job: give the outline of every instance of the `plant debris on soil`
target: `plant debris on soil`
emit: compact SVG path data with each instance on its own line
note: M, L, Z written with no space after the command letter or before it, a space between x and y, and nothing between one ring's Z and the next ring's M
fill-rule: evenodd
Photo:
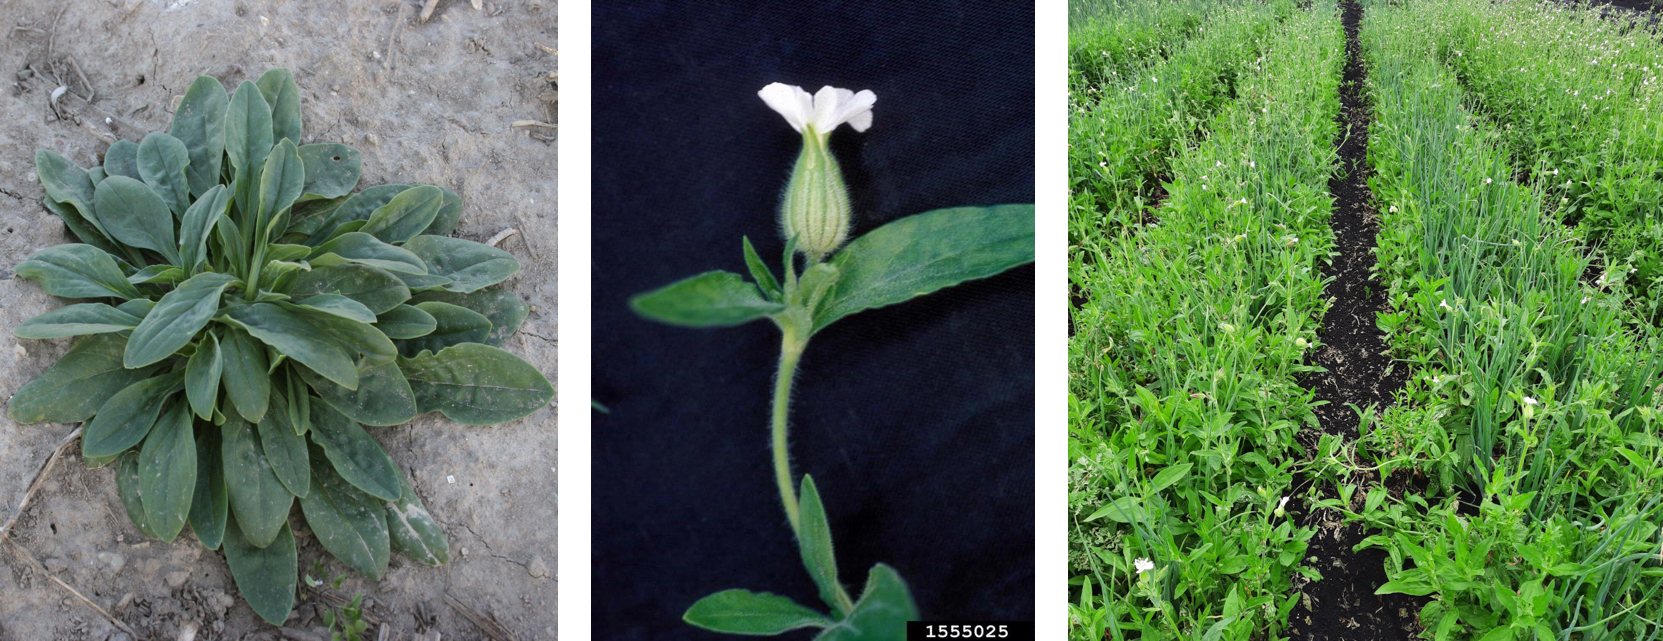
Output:
M1376 326L1376 314L1387 309L1386 289L1373 275L1378 224L1368 186L1367 142L1372 112L1365 98L1365 72L1358 37L1363 11L1359 0L1346 0L1340 5L1346 36L1346 60L1341 84L1340 137L1335 146L1342 167L1330 178L1329 189L1335 200L1331 224L1336 234L1336 256L1323 272L1328 281L1323 294L1331 301L1320 335L1322 347L1313 353L1313 362L1327 371L1303 376L1300 384L1315 391L1316 400L1327 403L1314 409L1323 432L1349 440L1357 438L1358 414L1351 408L1387 407L1406 382L1407 371L1393 366L1383 331ZM1302 506L1292 511L1298 524L1316 529L1306 554L1308 564L1323 574L1321 581L1294 580L1303 597L1290 615L1290 638L1314 641L1414 639L1419 629L1418 614L1427 600L1400 594L1376 596L1374 590L1387 582L1384 550L1370 549L1354 553L1351 549L1371 534L1360 524L1345 525L1332 511L1311 511ZM1300 438L1311 452L1321 435L1307 432ZM1325 496L1338 497L1336 487L1321 488ZM1310 482L1301 477L1295 486L1306 486Z
M440 0L421 22L422 1L275 3L180 0L72 0L51 4L0 0L0 275L0 400L5 400L62 356L72 340L23 341L10 331L22 321L65 304L11 272L35 250L75 240L43 206L33 150L51 149L86 167L99 164L109 144L167 130L177 100L196 76L207 73L231 87L269 67L289 67L301 85L307 143L345 142L363 153L361 188L390 183L441 184L462 194L466 211L454 236L482 242L513 228L496 246L515 255L523 269L504 285L532 306L519 335L502 346L555 378L556 5L552 0ZM21 426L0 414L0 525L17 519L0 542L0 641L47 639L329 639L321 614L362 593L371 639L553 638L555 629L556 433L552 406L516 423L474 429L429 414L401 427L369 429L404 471L449 538L453 561L439 569L396 559L382 582L367 581L330 557L303 528L298 531L301 572L323 583L303 588L300 604L281 630L264 624L240 600L222 557L186 537L170 544L145 539L122 512L111 467L88 470L72 442L19 515L16 509L50 453L77 427L65 424Z

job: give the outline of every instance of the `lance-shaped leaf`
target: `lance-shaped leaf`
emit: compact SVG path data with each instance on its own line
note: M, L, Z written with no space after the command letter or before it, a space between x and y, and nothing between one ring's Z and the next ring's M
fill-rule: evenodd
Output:
M742 246L747 268L767 299L778 302L783 297L783 291L775 277L766 264L760 257L747 237L742 237Z
M279 352L347 388L355 389L358 384L354 360L342 346L304 316L274 303L256 303L249 305L232 306L225 311L223 318Z
M152 364L170 356L192 341L197 333L207 324L219 307L220 297L226 288L237 280L230 275L213 272L205 272L191 278L161 298L153 309L133 331L126 349L125 366L134 368Z
M397 349L393 342L371 324L346 318L339 314L323 312L285 302L279 302L278 304L298 313L337 342L351 353L362 354L374 362L382 363L391 362L397 354Z
M345 416L359 423L378 426L402 425L418 415L413 392L399 367L393 362L376 363L366 358L358 361L359 387L355 390L348 390L316 374L302 368L301 373L305 381L323 401Z
M267 355L262 345L246 333L232 327L226 334L222 346L223 370L222 381L226 394L237 414L251 422L259 422L267 412L271 385L268 373L270 367Z
M104 233L102 227L98 225L93 208L95 188L88 173L73 162L61 155L48 150L43 149L36 152L36 163L37 173L49 199L54 202L68 205L74 208L82 218L88 220L100 233Z
M316 294L293 303L294 306L363 323L376 323L377 316L361 303L338 294Z
M362 492L339 476L319 448L314 448L311 468L313 492L300 501L309 526L323 547L351 568L372 579L379 580L385 573L390 558L390 542L385 510L381 501Z
M66 306L31 318L14 329L13 334L20 338L33 339L45 339L107 333L133 329L141 322L139 318L103 303L81 303Z
M95 222L85 217L73 206L55 202L50 198L42 200L42 205L61 220L74 236L82 242L114 255L123 251L97 227Z
M412 296L412 303L436 301L464 307L485 316L492 323L492 330L482 342L488 345L499 346L518 330L529 312L529 305L513 292L503 289L484 289L466 294L444 291L423 292Z
M369 494L385 500L396 500L401 494L398 477L400 472L376 441L358 424L335 410L326 403L313 403L311 407L311 440L320 446L336 472L348 482Z
M467 343L446 348L436 353L425 353L413 358L400 358L398 362L416 397L418 412L439 411L452 420L462 424L487 425L523 418L547 405L553 397L554 389L545 376L530 364L499 348L476 343Z
M152 189L138 180L121 176L112 176L99 183L95 191L95 204L98 219L113 238L127 245L156 251L172 264L179 264L178 244L174 234L174 216L165 201Z
M135 179L142 179L138 166L138 155L139 145L128 140L118 140L106 150L104 162L102 168L106 177L119 176Z
M491 332L492 324L486 317L472 310L452 304L430 301L414 305L435 319L435 328L430 332L418 338L397 341L400 353L407 357L413 357L424 351L436 352L453 345L483 342Z
M285 138L275 146L265 163L260 184L259 226L253 230L257 239L268 241L278 237L282 230L276 227L286 227L288 211L301 194L304 186L304 168L294 143Z
M435 566L449 562L448 542L441 527L426 509L406 476L399 474L402 492L398 500L385 502L385 506L391 549L418 562Z
M282 393L273 388L270 409L256 427L261 441L262 450L274 473L290 492L303 499L309 495L311 473L305 438L294 429L287 410L288 404Z
M849 615L815 637L815 641L887 641L906 637L906 621L918 620L918 612L907 585L892 567L879 563L871 569L864 591Z
M402 304L376 317L376 328L392 339L406 339L420 337L432 332L437 327L437 321L432 315L414 306Z
M185 144L189 157L186 173L192 194L200 197L219 184L225 144L224 122L229 102L227 92L217 79L209 76L199 76L190 85L174 115L169 134Z
M697 627L724 634L753 635L776 635L792 630L806 628L825 628L834 624L826 616L798 604L787 597L738 589L732 589L712 594L696 602L683 616L684 621Z
M239 178L246 174L251 175L261 170L275 142L271 107L253 82L243 81L230 99L225 118L225 149Z
M190 524L197 538L207 549L214 550L219 548L225 535L229 505L225 483L220 430L217 426L209 426L196 438L197 456L197 479L189 517Z
M128 276L128 281L134 284L173 285L178 283L186 278L185 272L181 268L169 265L150 265Z
M816 332L848 314L902 302L967 281L988 277L1034 260L1034 210L1032 205L1005 205L980 208L972 207L935 210L899 219L853 240L830 260L841 275L815 311Z
M330 293L341 294L362 303L376 314L382 313L409 299L411 295L404 283L391 273L368 265L348 263L314 269L301 273L289 293L296 298L304 298L313 294Z
M767 317L785 309L783 305L763 298L755 285L747 282L738 274L724 271L712 271L700 274L631 298L629 304L638 315L664 323L686 327L729 327Z
M141 486L140 457L138 452L128 451L118 456L118 463L116 467L116 475L118 495L131 522L148 538L159 538L150 527L145 515L141 494Z
M399 272L394 274L406 285L413 294L419 292L439 291L452 282L450 278L431 274L418 274Z
M812 477L805 475L801 483L798 534L800 554L805 567L817 585L822 600L840 616L847 614L851 604L838 578L838 573L829 523Z
M334 238L312 250L306 258L313 267L324 267L346 263L357 263L372 266L391 272L422 274L427 273L427 265L422 258L407 249L385 243L373 236L362 232L349 232Z
M271 544L287 524L287 518L295 497L276 475L253 426L235 417L227 416L225 424L221 426L222 455L230 508L241 528L244 540L256 547L263 547ZM226 542L230 543L231 533L228 527Z
M196 350L187 361L185 377L185 390L190 407L197 416L205 420L211 419L217 402L220 383L223 376L223 362L218 338L209 331L198 344Z
M206 244L212 229L229 207L231 193L221 185L215 185L187 208L182 218L180 228L180 244L181 266L190 269L207 260Z
M227 562L240 593L254 611L264 620L274 626L282 626L293 608L298 578L298 561L295 541L285 521L277 535L264 547L254 545L242 535L239 522L233 519L225 530L224 549Z
M455 192L449 188L439 187L444 194L444 198L440 208L431 224L421 233L425 235L446 236L453 231L463 214L463 205L461 197Z
M150 376L153 368L130 370L121 365L126 339L117 335L103 334L80 339L60 360L34 380L23 386L9 401L9 413L14 420L24 424L47 421L65 423L83 421L93 416L109 399L122 390Z
M462 239L439 236L422 235L411 240L403 246L422 259L428 267L428 273L449 278L453 281L445 286L446 290L462 293L472 292L503 281L518 271L519 265L516 259L507 252L484 244Z
M385 204L373 211L361 231L389 243L402 243L416 237L431 224L444 204L444 194L438 187L424 185L411 188L400 193Z
M185 143L167 133L153 132L146 136L138 146L136 159L138 176L167 202L174 217L181 217L191 203L191 191L186 172L189 164L189 153Z
M140 451L140 493L147 522L157 538L170 542L175 539L186 523L195 490L198 468L192 416L185 404L176 403L158 421Z
M142 298L142 294L127 279L110 255L95 247L83 244L63 244L40 250L14 268L16 275L38 282L48 294L65 298L98 298L113 297L125 299Z
M172 373L149 378L130 385L109 398L100 408L95 417L84 425L83 440L83 454L90 457L105 457L119 454L142 441L151 430L168 398L182 387L182 373Z
M409 189L411 185L397 184L390 184L370 187L350 196L333 210L307 239L305 244L316 246L335 236L341 225L353 222L366 222L375 210L379 209L401 193Z
M297 145L301 140L302 126L299 91L291 72L285 68L274 68L265 72L256 82L265 101L271 107L273 138L278 141L286 139Z
M361 169L361 154L356 149L340 143L323 143L300 146L299 151L305 170L305 182L301 201L339 198L348 195L359 181Z

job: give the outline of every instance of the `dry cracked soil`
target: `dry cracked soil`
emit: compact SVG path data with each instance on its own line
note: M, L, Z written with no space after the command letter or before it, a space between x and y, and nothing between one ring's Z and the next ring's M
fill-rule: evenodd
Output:
M504 344L554 379L556 210L554 124L557 89L555 0L486 0L475 10L469 0L440 0L426 23L416 1L258 2L250 0L0 0L0 400L7 399L66 352L70 340L22 340L10 331L24 320L65 304L11 271L34 251L72 239L40 203L44 193L34 171L33 151L50 148L87 167L98 163L110 143L169 128L173 106L196 75L216 75L229 89L277 65L292 69L301 89L306 142L345 142L363 152L361 188L395 182L445 185L463 195L466 213L454 235L482 242L510 227L522 232L501 242L523 265L505 286L532 305L521 333ZM384 581L370 582L337 563L302 530L300 568L322 578L346 577L332 596L366 595L370 619L389 627L391 639L553 638L555 625L556 428L552 405L516 423L465 428L432 414L395 428L369 428L403 469L449 537L453 561L435 569L396 556ZM74 445L44 479L0 554L0 641L47 639L131 639L70 588L145 639L327 639L316 603L325 596L309 589L283 630L264 624L241 600L220 554L204 550L188 533L172 544L146 540L125 516L110 469L86 469ZM20 425L0 415L0 524L11 519L43 460L75 425Z

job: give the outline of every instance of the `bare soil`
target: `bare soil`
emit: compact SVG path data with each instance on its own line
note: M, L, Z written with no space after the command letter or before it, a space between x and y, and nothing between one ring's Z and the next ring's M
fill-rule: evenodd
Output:
M482 241L509 227L521 231L498 245L517 256L523 270L504 285L533 306L520 334L503 345L555 378L556 154L553 125L515 126L520 121L555 122L555 0L487 0L475 11L467 0L441 0L428 22L419 21L420 3L396 0L285 2L169 0L0 0L0 399L6 399L62 356L71 342L19 340L10 331L24 320L63 305L11 270L34 251L73 240L40 203L44 193L34 173L34 150L53 149L86 167L99 163L110 142L168 128L174 103L198 74L216 75L229 89L277 65L293 70L301 90L307 142L342 141L363 151L362 187L395 182L441 184L461 193L467 209L455 236ZM432 638L553 638L555 633L556 429L552 406L516 423L465 428L432 414L396 428L371 428L449 534L452 562L435 569L396 556L385 580L372 583L337 563L301 528L301 571L320 561L322 578L346 577L335 596L365 593L371 616L389 627L391 639ZM92 607L71 595L74 590L146 639L220 639L327 639L310 590L282 631L263 623L243 604L219 553L206 551L188 534L171 544L146 540L129 521L118 498L111 469L87 470L74 445L49 474L0 552L0 640L130 638ZM75 425L20 425L0 415L0 524L10 519L44 459ZM51 96L60 84L68 88L54 106ZM491 620L504 629L487 636Z

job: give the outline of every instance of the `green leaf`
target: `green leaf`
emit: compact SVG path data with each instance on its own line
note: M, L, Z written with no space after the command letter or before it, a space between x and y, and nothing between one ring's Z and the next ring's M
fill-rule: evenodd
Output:
M197 456L197 468L196 485L192 500L189 522L197 538L207 549L214 550L220 547L225 535L229 505L227 495L221 451L222 446L219 427L209 426L196 438Z
M151 530L163 541L170 542L175 539L186 523L195 490L198 468L192 416L184 403L176 403L158 421L140 451L140 494L146 518Z
M359 181L361 170L361 154L356 149L340 143L322 143L300 146L299 151L305 170L305 181L301 201L341 198L349 194Z
M440 187L444 195L443 201L440 208L433 221L422 233L426 235L447 236L453 231L463 214L463 203L461 197L451 189Z
M194 269L198 264L207 260L206 245L210 232L223 214L227 212L231 196L230 192L221 185L214 185L188 208L183 215L180 227L180 246L181 266Z
M441 302L468 308L486 317L492 324L491 332L482 342L488 345L499 346L518 330L529 312L529 305L513 292L502 289L484 289L466 294L443 291L423 292L412 297L412 302Z
M122 176L111 176L96 187L95 204L98 218L107 232L116 240L130 246L153 250L159 253L171 264L179 264L178 244L174 234L174 217L168 205L157 193L140 181Z
M287 403L282 394L274 388L272 392L271 411L256 425L263 452L275 475L292 494L303 499L309 495L311 473L305 438L299 434L289 422Z
M766 317L784 310L784 305L763 299L755 286L745 281L737 274L724 271L709 271L631 298L629 304L636 313L651 320L673 325L698 328L734 326Z
M181 217L191 203L191 189L186 173L189 162L189 153L185 143L167 133L153 132L145 137L137 148L137 166L138 176L167 202L171 211L176 218Z
M1034 260L1034 209L1032 205L1002 205L982 208L970 207L935 210L899 219L853 240L830 260L842 276L815 311L816 332L848 314L894 304L971 280L985 278Z
M402 243L416 237L431 224L444 202L444 194L438 187L424 185L413 187L402 192L374 211L361 231L372 235L385 242L392 243Z
M411 188L411 185L395 184L370 187L350 196L331 211L329 215L309 237L304 244L316 246L333 237L340 226L355 221L366 222L373 212L386 204L399 194Z
M265 72L256 82L264 101L270 106L272 117L273 140L289 139L293 144L300 144L302 133L302 120L298 87L291 72L285 68L274 68Z
M15 336L27 339L45 339L116 332L131 329L139 325L139 318L103 303L80 303L66 306L34 317L24 322L13 330Z
M820 597L840 618L847 615L852 604L839 581L836 561L829 523L812 477L805 475L801 483L799 517L797 534L802 562L819 589Z
M428 273L453 279L444 289L461 293L469 293L501 282L518 271L520 265L511 254L491 246L467 240L440 236L422 235L411 240L403 246L419 257L428 266Z
M128 276L128 281L134 284L173 285L178 283L186 278L185 272L181 268L169 265L150 265Z
M24 424L47 422L67 423L83 421L93 416L109 399L122 390L149 377L154 368L130 370L121 365L126 339L115 334L100 334L81 339L55 364L16 392L9 402L9 413L14 420Z
M222 455L230 508L241 528L241 533L247 542L257 548L272 544L285 526L295 496L276 475L253 426L237 417L226 416L227 420L221 427ZM226 541L229 546L231 535L228 527Z
M254 545L240 532L240 522L232 520L224 535L224 550L227 562L240 593L252 609L266 622L275 626L283 625L294 606L298 577L298 561L295 541L286 521L269 544L263 547Z
M230 307L224 313L223 318L281 353L345 387L355 389L358 383L354 360L344 347L304 316L274 303L255 303Z
M212 332L207 332L198 344L196 350L187 362L185 378L185 389L189 404L196 416L205 420L211 419L217 402L220 383L224 370L219 341Z
M66 298L96 298L115 297L125 299L142 298L142 294L126 278L110 254L90 245L82 244L62 244L40 250L14 268L17 276L36 281L50 295Z
M1435 591L1432 586L1418 580L1399 580L1386 582L1376 590L1375 595L1396 594L1407 594L1415 596L1425 596Z
M892 567L879 563L871 569L864 591L849 616L816 636L816 641L892 641L905 637L905 622L919 619L916 606L906 584Z
M1141 522L1148 519L1144 508L1135 496L1124 496L1111 502L1088 516L1084 521L1089 522L1106 517L1115 522L1124 523Z
M430 292L439 291L452 282L450 278L431 274L416 274L400 272L393 273L406 285L413 294L417 292Z
M759 286L767 299L778 303L784 295L781 287L769 268L757 253L747 237L742 237L743 252L748 269L753 279Z
M105 179L107 175L102 167L94 167L87 170L89 178L94 187L100 182Z
M137 160L139 145L127 140L118 140L106 150L103 168L106 177L120 176L137 180L141 178Z
M427 274L427 266L423 259L407 249L384 243L372 235L361 232L349 232L336 237L312 250L306 258L313 267L325 267L345 263L355 263L372 266L391 272Z
M390 542L385 508L381 502L362 492L339 476L317 448L313 448L312 475L314 492L301 500L302 510L310 527L321 545L348 566L371 579L378 580L386 573L390 555Z
M731 589L705 596L689 608L682 619L691 625L718 633L746 635L775 635L801 628L825 628L834 624L824 615L804 607L785 597L768 593L759 593L738 589Z
M83 242L111 254L123 253L122 249L117 247L97 226L96 222L82 216L74 207L55 202L50 198L42 200L42 205L61 220L74 236Z
M400 499L385 502L386 520L389 532L391 549L413 560L435 567L449 561L448 542L442 529L427 510L404 474L398 474L402 490Z
M276 142L271 108L255 84L244 80L230 98L225 118L225 146L239 182L263 167L272 148ZM239 203L245 202L239 193ZM248 207L240 207L244 211L248 211Z
M543 374L530 364L501 349L477 343L467 343L446 348L436 353L419 355L414 358L400 358L398 362L415 395L419 412L439 411L452 420L462 424L487 425L523 418L548 405L554 395L554 389Z
M141 484L140 457L138 452L128 451L118 456L118 464L116 468L116 475L118 495L130 520L147 538L159 538L150 527L145 515L141 494Z
M182 387L182 373L172 373L149 378L132 384L113 395L101 406L96 415L84 425L83 440L83 454L90 457L105 457L118 454L140 443L151 430L167 399Z
M326 457L338 474L348 482L371 495L389 501L398 499L401 495L398 469L375 440L357 423L341 414L325 403L313 403L311 407L312 441L322 447Z
M390 362L377 363L361 358L357 364L360 384L356 390L348 390L302 367L301 374L308 385L330 406L353 421L369 425L382 426L402 425L417 416L417 407L413 391L396 363Z
M492 328L490 321L484 316L472 310L452 304L431 301L416 304L415 307L435 319L435 328L430 332L418 338L397 341L400 353L407 357L414 357L422 351L436 352L450 346L467 343L481 343L487 338Z
M402 304L377 317L376 327L391 339L408 339L423 336L435 330L438 322L432 315L412 305Z
M393 342L371 324L346 318L338 314L320 312L285 302L279 302L278 305L299 313L326 335L332 338L351 353L361 353L373 361L382 363L391 362L397 356L397 349Z
M265 349L247 333L235 328L229 328L222 343L223 373L222 382L227 396L239 416L255 424L262 419L267 411L270 393L269 362Z
M1158 492L1165 489L1182 480L1188 476L1192 468L1191 464L1185 463L1165 468L1154 477L1153 482L1153 491Z
M133 331L126 348L125 365L130 369L156 363L170 356L191 342L195 336L212 318L219 307L220 297L226 287L238 281L230 275L213 272L205 272L193 277L161 298L153 309Z
M300 274L290 292L291 297L301 298L320 293L338 293L358 301L377 314L383 313L410 299L411 293L404 283L391 273L372 266L348 263L314 269Z
M36 151L36 167L38 176L50 202L70 205L82 220L86 220L101 234L105 233L95 218L93 207L95 188L88 173L72 161L52 151L42 149Z
M294 143L285 139L273 148L264 166L260 186L259 226L252 230L256 239L262 242L275 240L287 226L288 211L301 194L304 186L304 168Z
M200 197L219 184L226 142L225 131L225 118L229 103L227 92L218 80L209 76L199 76L190 85L174 115L169 133L184 143L189 153L189 161L186 171L192 194Z
M377 316L361 303L354 300L338 294L316 294L292 304L297 307L363 323L373 323L377 322Z

